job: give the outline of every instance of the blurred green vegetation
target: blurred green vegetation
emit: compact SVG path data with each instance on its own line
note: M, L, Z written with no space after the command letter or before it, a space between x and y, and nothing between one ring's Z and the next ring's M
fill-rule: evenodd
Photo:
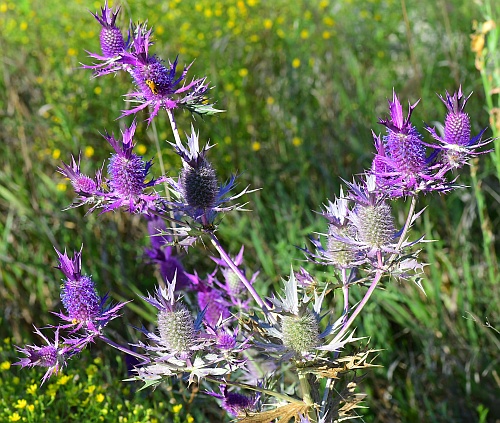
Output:
M446 111L436 94L456 90L461 83L464 93L475 91L467 106L475 133L494 121L498 99L498 66L480 74L469 40L475 24L492 18L498 28L500 12L497 2L449 0L414 2L386 0L316 1L212 0L143 1L123 2L119 21L124 29L131 20L147 19L155 29L155 52L167 60L179 55L180 65L193 62L190 75L205 76L216 86L211 95L226 113L194 121L202 139L218 144L209 154L222 180L239 171L241 185L263 188L248 197L252 213L225 216L218 235L233 255L244 244L248 268L261 271L258 288L263 294L277 287L281 276L303 263L298 246L306 244L308 235L325 230L325 222L315 213L327 199L338 195L340 177L348 180L369 166L373 152L371 129L380 134L379 117L387 116L387 100L395 89L403 103L422 99L413 116L417 127L443 120ZM62 210L73 201L71 186L56 171L57 165L82 151L82 171L92 174L111 153L100 133L107 130L116 134L129 122L115 120L126 105L121 97L131 88L127 74L93 79L80 63L91 63L84 50L99 52L99 25L88 12L100 9L101 2L45 0L0 1L0 46L2 53L0 87L0 262L1 336L12 338L14 343L32 342L31 325L43 326L55 322L49 311L59 309L58 291L60 280L53 248L75 250L84 244L83 269L98 281L101 292L128 299L152 289L157 278L153 268L143 261L143 246L149 244L143 220L120 213L84 216L85 209ZM426 244L421 256L427 266L426 297L415 286L392 284L377 293L358 321L358 334L371 336L370 346L382 350L376 362L384 366L369 373L364 388L368 392L366 420L377 422L474 422L499 420L498 333L484 323L500 329L499 314L498 230L500 217L499 160L498 150L463 170L459 182L470 187L445 196L427 196L418 203L428 208L413 232L415 238L422 233L437 242ZM154 146L153 129L159 134L166 173L175 175L180 162L165 141L172 138L166 114L161 114L152 128L139 124L136 140L147 158L159 155ZM186 267L202 273L211 270L207 245L185 256ZM490 42L486 59L498 63L499 48ZM188 129L193 119L185 113L177 116L180 129ZM402 224L406 203L394 204L396 217ZM138 325L140 320L128 313L125 321ZM152 171L159 176L158 158ZM325 280L324 268L314 269ZM116 336L132 339L128 332Z

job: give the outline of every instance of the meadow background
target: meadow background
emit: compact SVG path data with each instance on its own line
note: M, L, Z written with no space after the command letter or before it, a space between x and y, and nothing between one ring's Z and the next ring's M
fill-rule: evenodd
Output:
M490 18L499 26L500 7L496 1L300 0L201 0L121 1L120 25L147 19L155 30L155 52L165 59L179 57L180 66L195 60L190 75L207 76L215 87L211 96L226 113L193 121L202 139L218 144L210 153L221 181L240 171L240 185L263 189L246 197L253 212L227 215L220 226L219 238L233 255L244 243L247 268L261 271L257 288L264 295L279 286L280 278L304 263L297 246L304 246L310 233L325 231L325 222L315 213L327 199L339 194L340 178L348 180L369 166L374 150L370 131L384 132L376 120L387 115L387 101L394 87L404 105L422 98L412 120L422 132L423 124L444 120L445 108L435 93L454 92L461 83L464 93L474 92L467 107L475 134L490 124L485 136L498 134L499 28L488 34L484 51L471 50L471 34ZM128 122L116 120L125 105L121 96L131 89L127 74L91 79L89 71L79 69L80 63L91 63L84 50L99 52L99 25L87 10L99 11L101 2L50 0L0 1L0 308L0 421L51 421L190 422L223 421L224 417L212 399L174 383L151 393L119 380L126 378L125 359L103 344L71 361L64 374L38 389L42 371L20 370L10 365L17 360L13 345L38 342L31 333L33 324L40 328L57 320L48 311L59 310L59 276L54 248L73 250L84 244L83 269L97 281L101 294L108 291L117 300L136 298L125 313L125 323L137 325L154 320L155 315L136 296L152 290L159 276L143 258L143 247L149 244L144 220L120 213L84 216L85 209L62 210L73 201L71 185L55 169L82 150L82 171L91 174L112 152L98 132L118 132ZM490 422L500 421L498 232L500 203L500 148L461 172L460 182L470 187L445 196L432 195L419 199L418 207L428 207L412 233L415 238L424 233L437 242L426 244L421 256L426 263L425 296L412 284L391 283L377 292L357 322L357 334L371 336L370 347L380 350L376 368L367 374L362 389L368 394L362 422ZM181 162L165 141L172 138L165 113L149 129L139 124L136 140L141 155L155 158L154 174L176 174ZM183 259L187 270L212 271L210 248L201 246ZM113 325L114 337L125 342L133 340L134 330L122 323ZM178 113L179 128L188 130L192 117ZM402 200L394 208L401 225L407 206ZM321 280L329 279L324 268L307 265ZM482 73L477 68L479 53L487 58ZM160 155L154 141L160 139Z

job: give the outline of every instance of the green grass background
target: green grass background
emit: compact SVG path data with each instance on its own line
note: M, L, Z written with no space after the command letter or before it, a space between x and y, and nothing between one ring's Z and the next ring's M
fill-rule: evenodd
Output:
M340 178L348 179L369 167L374 150L370 131L383 132L377 118L387 116L387 100L395 89L404 104L422 99L413 115L416 127L444 120L445 109L436 94L456 90L461 83L464 93L475 91L467 107L475 134L488 124L498 102L498 62L500 49L493 42L488 52L489 67L480 75L469 43L474 23L493 18L500 25L497 2L381 0L361 1L210 0L156 1L123 1L119 24L146 19L155 29L154 53L184 65L193 61L191 76L207 76L215 87L211 96L226 113L193 121L202 139L218 144L209 154L222 180L239 171L241 185L263 189L247 197L252 212L224 217L219 233L222 242L233 255L244 243L248 268L261 271L257 288L264 294L276 289L282 276L303 263L299 249L311 233L325 231L325 222L315 213L327 199L339 194ZM31 395L29 389L43 374L9 368L15 357L12 345L37 342L31 335L32 324L41 327L56 321L48 312L59 309L59 276L54 248L73 250L84 244L83 269L97 281L101 293L109 291L115 299L129 299L152 289L158 277L141 256L148 241L143 220L120 213L84 216L85 209L62 211L73 199L72 189L55 168L82 149L82 171L92 174L111 153L100 133L107 130L116 134L129 122L115 120L125 106L122 97L131 87L127 74L91 79L89 71L79 69L80 63L91 63L84 50L99 52L99 25L87 10L97 11L102 3L89 1L23 0L0 2L0 254L1 339L6 340L1 352L2 385L0 421L15 421L14 412L25 421L71 421L57 404L74 401L74 420L97 421L221 421L221 413L201 395L189 396L175 384L153 393L122 392L119 380L125 378L123 362L109 348L97 346L80 360L70 363L71 383L53 382L51 390ZM383 366L368 373L363 386L369 409L361 412L366 422L480 422L500 420L499 317L498 226L499 228L499 149L462 171L460 181L469 187L446 196L431 195L419 200L419 207L428 207L413 233L415 239L422 233L437 242L426 244L421 256L426 263L425 296L413 285L393 283L378 291L357 321L357 334L371 336L370 347L382 349L376 362ZM139 125L136 140L147 158L155 156L154 175L162 173L153 137L159 137L165 172L175 176L180 163L165 140L173 141L166 114L161 113L154 126ZM210 271L209 247L202 246L185 257L186 268ZM104 415L88 386L103 386L109 410L129 400L116 416ZM124 317L133 325L154 317L136 300ZM130 340L133 332L116 325L112 328L117 339ZM180 129L189 129L192 117L182 113L177 116ZM100 366L94 380L84 375L95 358ZM401 225L407 205L402 201L393 207ZM143 417L133 407L139 403L152 413ZM322 280L328 278L324 268L312 268ZM87 417L77 417L86 406Z

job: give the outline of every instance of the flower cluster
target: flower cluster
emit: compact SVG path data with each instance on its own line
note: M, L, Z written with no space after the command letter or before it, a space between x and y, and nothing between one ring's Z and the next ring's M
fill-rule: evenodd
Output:
M150 53L149 49L152 44L152 30L147 28L146 23L136 25L130 24L127 41L123 37L122 31L115 25L120 8L113 11L106 3L101 9L101 14L93 14L101 26L100 39L102 54L89 53L90 57L98 60L96 64L82 66L94 70L95 77L125 71L130 74L137 90L127 94L131 101L140 104L129 110L124 110L121 117L137 113L146 108L150 108L149 124L162 108L168 112L179 107L201 115L209 115L219 112L208 100L206 96L210 88L205 78L192 79L189 83L185 81L191 65L185 66L180 75L176 77L178 58L166 65L164 61L155 55Z
M469 158L486 152L478 152L477 149L491 141L480 142L484 129L476 136L471 138L471 129L469 116L463 111L470 95L464 99L460 86L459 91L451 95L446 91L446 99L440 96L448 111L444 124L444 136L438 136L434 128L426 128L439 144L429 144L424 141L422 136L411 122L411 116L418 102L409 106L409 111L406 119L403 114L403 109L397 95L393 92L393 100L389 101L390 119L380 119L379 123L385 126L388 133L382 138L374 134L376 153L371 166L370 173L376 176L377 186L392 198L418 195L419 192L427 193L432 191L447 192L451 190L455 180L447 181L446 174L451 170L461 167L468 162ZM432 150L427 152L427 146Z
M376 150L371 167L361 177L345 183L338 198L325 204L321 214L327 221L327 232L312 240L313 250L303 249L309 261L332 267L331 280L322 284L303 268L296 272L292 269L281 294L263 298L256 289L259 273L255 272L249 277L243 263L244 246L235 257L226 252L216 234L222 213L244 209L245 205L232 202L252 190L247 187L237 194L231 193L236 184L236 176L220 184L215 167L208 158L211 143L200 146L199 135L192 125L186 143L182 142L173 114L175 109L186 109L193 113L210 114L217 112L205 99L209 87L205 78L185 82L190 65L177 75L177 58L169 64L150 52L153 31L144 24L129 25L127 40L116 25L119 9L113 10L106 3L99 14L93 14L101 26L101 54L89 53L97 62L89 67L98 76L124 71L130 74L136 91L127 94L138 106L122 113L122 118L150 108L149 123L164 109L168 115L175 141L170 145L183 163L176 177L150 178L152 163L134 153L135 119L118 140L107 132L103 136L113 150L104 175L104 165L92 177L80 172L80 157L60 166L59 172L70 180L77 196L71 207L90 205L89 213L99 208L102 212L123 210L143 217L152 241L144 256L146 260L158 266L162 281L151 294L141 297L145 305L155 310L156 320L138 331L143 338L129 345L119 345L104 335L108 322L117 318L124 303L109 305L106 296L99 295L92 277L82 274L82 250L75 252L73 258L56 250L63 279L60 296L65 312L53 313L63 321L56 328L53 342L35 328L47 345L17 348L25 356L17 364L23 367L41 366L47 369L42 383L65 366L70 358L91 343L100 340L136 359L130 380L140 380L147 386L155 386L174 376L192 383L213 383L219 386L220 394L212 390L205 393L219 400L226 411L244 421L269 421L334 422L350 418L361 398L354 391L360 379L357 371L371 367L369 347L361 346L353 352L345 346L363 339L354 337L353 323L383 279L412 279L423 289L418 277L424 267L412 247L425 239L409 240L409 230L422 211L415 211L417 195L432 192L446 193L455 188L456 172L472 158L485 152L478 150L491 140L481 141L482 133L472 138L470 120L464 110L468 99L461 91L441 98L447 109L441 136L435 128L425 127L434 140L429 144L410 121L418 102L410 104L407 117L395 92L389 104L390 117L379 121L386 129L386 135L373 135ZM215 271L205 272L185 270L179 247L188 247L199 239L217 252ZM411 197L411 204L404 226L398 230L390 202L401 197ZM339 287L344 301L341 316L334 315L330 296ZM362 298L353 305L350 293L354 285L368 287ZM168 191L164 197L154 190L161 182ZM280 389L285 376L290 389Z
M165 181L164 177L150 180L146 182L152 163L133 153L133 138L136 128L136 121L123 132L121 142L106 132L104 137L114 150L108 164L108 177L103 180L102 170L98 170L94 179L80 172L80 159L77 163L73 156L71 166L65 163L58 169L60 173L69 178L75 191L79 196L70 207L75 207L85 204L91 204L90 213L97 208L103 208L102 212L112 211L123 206L128 212L146 214L157 209L161 199L157 192L148 192L149 188Z

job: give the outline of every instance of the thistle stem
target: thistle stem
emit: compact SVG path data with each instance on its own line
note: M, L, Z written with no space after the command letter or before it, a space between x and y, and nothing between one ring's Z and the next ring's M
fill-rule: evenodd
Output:
M212 243L221 257L231 269L238 277L248 291L266 315L266 316L270 318L270 313L264 301L257 292L253 286L248 280L224 249L217 238L214 233L208 231L208 234Z
M228 380L221 381L220 379L217 379L210 376L205 376L203 379L217 384L223 384L233 386L258 392L274 397L287 402L292 403L303 404L303 401L293 397L263 388L262 388L244 383Z
M167 107L167 112L172 130L176 144L181 144L181 141L179 133L173 112L169 109Z
M146 356L135 352L130 349L118 344L106 337L102 335L99 335L99 339L106 343L112 347L123 352L128 355L133 356L141 360L145 363L150 362L150 359Z
M340 341L354 321L357 316L365 306L372 294L376 288L384 272L380 269L378 269L372 282L370 286L365 294L363 298L359 303L347 321L342 328L337 334L332 342L333 343ZM380 253L377 254L380 255Z
M308 382L307 378L307 374L302 372L303 371L298 371L298 376L302 392L302 398L305 404L311 407L311 411L309 415L309 419L311 423L317 423L316 413L313 407L314 401L311 396L309 380Z

